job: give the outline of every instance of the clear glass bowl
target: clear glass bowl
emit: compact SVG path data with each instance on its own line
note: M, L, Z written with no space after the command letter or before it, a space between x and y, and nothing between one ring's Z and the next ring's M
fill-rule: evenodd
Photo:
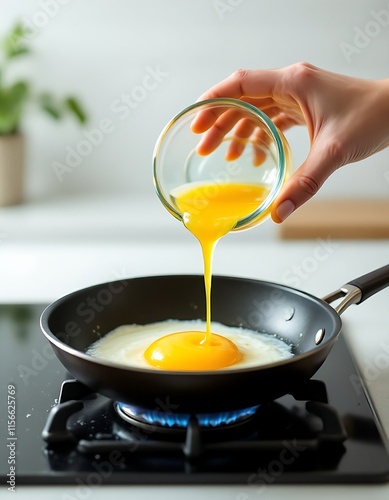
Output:
M252 105L240 100L227 98L219 98L198 102L186 108L173 118L162 131L155 145L153 157L154 181L157 193L164 206L173 216L182 221L183 217L175 203L173 193L179 188L185 185L204 182L209 184L234 183L259 184L267 189L268 195L255 211L238 221L233 230L246 229L263 221L269 216L272 203L290 174L291 168L291 155L289 146L284 136L267 115ZM194 131L192 126L200 121L211 124L209 128Z

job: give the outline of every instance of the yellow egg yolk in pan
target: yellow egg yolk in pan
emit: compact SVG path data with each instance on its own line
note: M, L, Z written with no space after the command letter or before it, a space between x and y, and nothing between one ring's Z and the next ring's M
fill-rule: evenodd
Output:
M209 370L225 368L239 362L242 358L242 354L234 343L230 340L220 335L211 333L210 338L205 338L204 332L188 331L183 331L164 336L152 343L144 353L146 360L152 365L158 368L166 370Z

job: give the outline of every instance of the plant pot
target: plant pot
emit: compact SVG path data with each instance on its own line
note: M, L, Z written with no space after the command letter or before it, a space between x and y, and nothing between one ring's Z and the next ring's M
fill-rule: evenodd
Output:
M21 203L23 199L24 181L24 136L20 134L11 134L13 135L0 136L0 206L7 206Z

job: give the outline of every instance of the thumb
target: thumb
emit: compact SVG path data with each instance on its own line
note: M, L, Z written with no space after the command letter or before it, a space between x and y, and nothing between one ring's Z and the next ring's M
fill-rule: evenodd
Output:
M271 216L274 222L281 223L298 208L313 197L332 173L339 168L342 164L336 154L331 154L331 148L327 146L323 147L318 144L312 146L310 151L305 161L296 171L287 182L274 202L272 208Z

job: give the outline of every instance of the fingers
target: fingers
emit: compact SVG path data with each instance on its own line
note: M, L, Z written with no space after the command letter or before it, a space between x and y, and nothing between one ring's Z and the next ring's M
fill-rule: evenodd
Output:
M256 130L255 137L257 141L265 135L262 129L258 126L258 122L251 119L249 113L242 111L229 109L225 111L226 107L222 106L218 109L211 108L198 112L191 124L191 130L195 133L204 133L196 149L198 154L204 156L210 154L220 145L227 133L231 131L235 126L233 133L233 140L227 152L226 159L231 161L237 159L243 152L245 145L252 134ZM277 118L281 126L286 125L286 115L282 114L277 106L268 98L265 107L268 111L270 119L274 116ZM263 154L260 152L259 156L260 160L259 165L263 160ZM291 119L287 125L292 126Z
M238 99L244 96L258 98L271 97L279 76L279 70L238 70L229 77L211 88L198 99L201 100L223 97L229 97Z
M256 127L252 120L242 119L237 125L234 131L234 136L228 148L226 155L226 159L229 161L235 160L240 157L243 152L248 139L251 135Z
M220 108L206 109L198 112L193 120L191 124L191 129L193 133L198 134L205 132L213 126L219 117L221 115L225 112L221 106Z
M226 161L233 161L241 156L249 140L252 147L252 162L253 166L258 166L263 163L267 155L266 150L269 139L265 131L259 127L257 123L248 118L240 118L241 114L231 111L229 111L220 116L210 130L204 133L196 149L197 154L204 156L209 154L219 146L225 138L227 133L233 128L233 132L229 137L229 144L225 156Z
M264 109L268 104L265 99L271 97L277 80L279 70L240 70L235 72L229 77L213 87L199 97L198 102L208 99L225 97L239 99L245 96L244 100ZM223 112L223 107L218 110L204 110L199 112L196 116L191 125L193 133L201 133L209 129ZM257 102L250 101L258 101L259 98L264 101L260 107ZM272 99L268 101L273 103Z
M224 112L214 123L208 132L204 133L196 149L197 153L204 156L209 154L217 148L223 140L225 136L239 121L242 114L239 110L228 109L230 110ZM192 125L192 131L193 129L193 123Z

